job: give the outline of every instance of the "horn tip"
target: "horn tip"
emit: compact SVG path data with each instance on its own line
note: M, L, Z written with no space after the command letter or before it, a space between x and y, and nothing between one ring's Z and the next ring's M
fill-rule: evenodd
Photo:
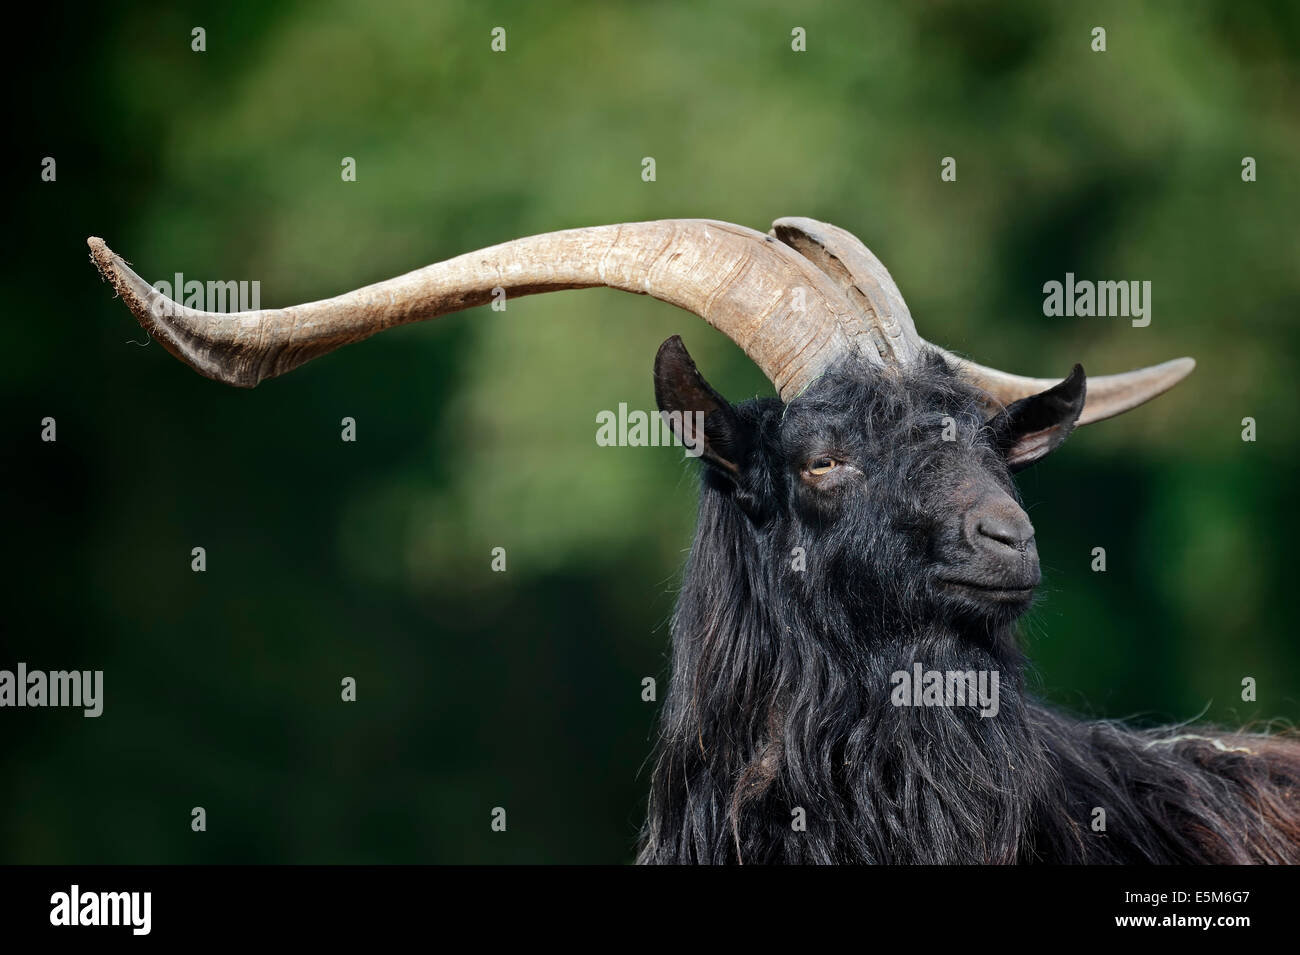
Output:
M131 311L146 328L145 306L142 296L147 297L149 286L126 266L120 257L109 248L102 238L95 236L87 237L87 244L90 250L91 259L103 278L109 282Z
M104 277L111 279L114 270L113 261L115 255L102 238L95 236L91 236L86 239L91 255L91 259Z
M1185 356L1173 359L1156 366L1152 369L1165 383L1160 391L1168 390L1188 377L1195 369L1196 363L1193 358Z

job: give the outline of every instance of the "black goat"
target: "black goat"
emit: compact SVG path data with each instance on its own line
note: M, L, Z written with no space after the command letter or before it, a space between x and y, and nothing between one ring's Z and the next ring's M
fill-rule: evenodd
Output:
M1086 386L1082 368L1050 391L1019 400L986 424L977 395L934 353L903 375L857 366L834 368L786 406L773 398L731 406L702 379L678 339L668 340L656 360L657 397L663 411L698 411L706 414L698 527L673 625L672 679L663 714L647 822L639 855L640 862L809 862L982 863L1049 862L1300 862L1300 749L1276 737L1182 730L1136 732L1110 722L1076 722L1028 697L1014 628L1040 578L1033 529L1017 501L1011 473L1052 450L1070 432L1083 406ZM995 714L970 705L912 705L895 674L913 674L920 663L923 672L997 674Z
M378 331L515 295L598 286L648 294L697 313L737 342L773 382L780 397L732 407L705 382L677 338L665 343L656 362L656 391L662 411L703 414L704 434L681 434L705 459L699 525L674 625L673 671L639 856L642 862L1300 862L1300 747L1290 738L1202 731L1134 732L1112 723L1079 723L1027 699L1014 626L1040 579L1032 530L1009 476L1055 448L1073 428L1133 409L1182 380L1195 366L1189 358L1086 381L1080 367L1061 383L1009 374L958 358L921 340L892 277L863 244L843 229L804 218L778 219L769 234L711 220L670 220L566 230L502 243L323 301L232 316L183 308L157 292L96 237L89 240L92 259L142 324L167 350L204 375L246 388ZM668 420L693 429L697 414L678 414Z

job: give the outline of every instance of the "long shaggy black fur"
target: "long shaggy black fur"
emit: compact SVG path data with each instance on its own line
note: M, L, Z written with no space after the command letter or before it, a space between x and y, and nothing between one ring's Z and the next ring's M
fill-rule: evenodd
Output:
M1111 722L1082 722L1030 699L1014 626L1022 608L1002 611L969 603L938 586L935 556L967 501L962 492L974 474L1015 492L1008 469L972 393L936 355L906 374L848 367L824 376L788 406L769 398L735 406L725 443L739 468L704 467L697 528L672 629L672 674L653 766L652 792L637 861L645 863L1205 863L1300 862L1300 748L1292 738L1183 727L1142 733ZM966 706L894 706L890 677L918 662L927 669L998 671L1001 707L994 718ZM834 493L812 492L798 478L801 462L825 449L861 466L860 476ZM945 415L957 424L956 441L940 438ZM1105 831L1094 831L1097 808L1105 811ZM793 569L801 547L806 570ZM791 825L800 809L807 828Z

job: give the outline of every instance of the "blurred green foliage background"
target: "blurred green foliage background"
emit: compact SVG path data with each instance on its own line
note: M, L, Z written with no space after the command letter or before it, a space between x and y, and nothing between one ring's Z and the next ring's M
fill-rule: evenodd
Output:
M97 721L68 710L0 710L0 862L628 862L644 806L655 706L639 700L643 676L666 677L667 622L694 519L695 472L674 450L597 447L598 410L654 407L649 368L659 341L681 332L707 375L734 400L771 390L738 349L695 318L650 299L602 290L529 298L383 334L246 393L202 379L150 343L87 262L85 236L101 235L146 277L260 280L264 307L324 297L501 240L574 226L676 216L727 219L763 230L779 215L821 217L860 235L890 267L926 337L1010 371L1061 375L1077 360L1096 375L1192 354L1200 364L1190 381L1142 410L1084 432L1020 480L1044 556L1045 593L1023 628L1043 695L1086 715L1233 723L1300 716L1300 646L1289 601L1295 591L1300 183L1300 8L1291 2L919 3L646 2L637 4L453 2L204 4L180 2L47 9L13 54L20 172L10 179L3 390L7 434L3 667L104 669L107 708ZM1153 322L1043 317L1041 285L1065 275L1153 282ZM342 677L358 679L359 702L340 703ZM207 808L208 832L190 832L190 807ZM1258 678L1258 703L1240 702L1242 677ZM358 420L358 443L339 441L342 416ZM508 832L489 831L492 807L508 809ZM957 158L958 181L940 182L941 157ZM57 444L38 440L45 415L57 418ZM492 27L507 28L507 53L490 52ZM494 546L508 548L508 572L488 568ZM1108 572L1089 571L1094 546L1107 548ZM1258 182L1241 181L1242 156L1258 160ZM207 548L208 572L190 572L195 545ZM39 180L42 157L56 157L57 182ZM1242 443L1242 417L1258 420L1258 442ZM1107 52L1090 50L1092 27L1107 28ZM206 28L207 52L190 51L192 27ZM341 181L342 157L356 157L358 181ZM807 52L791 51L793 27L807 29ZM644 156L656 158L657 182L641 181Z

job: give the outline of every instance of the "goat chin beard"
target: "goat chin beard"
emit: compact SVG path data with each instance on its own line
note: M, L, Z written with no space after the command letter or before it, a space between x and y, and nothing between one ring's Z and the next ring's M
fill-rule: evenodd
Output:
M947 593L944 606L933 617L946 618L946 628L958 634L965 640L978 646L1000 649L1017 646L1017 627L1020 620L1032 607L1036 596L1036 590L1028 590L1015 595L997 599L980 599L960 593Z
M1018 623L1032 605L1032 601L995 603L954 600L937 607L925 607L873 619L849 613L860 642L874 647L892 663L899 648L919 648L914 659L936 665L946 662L963 667L997 666L1005 673L1023 666L1025 661L1020 649Z

